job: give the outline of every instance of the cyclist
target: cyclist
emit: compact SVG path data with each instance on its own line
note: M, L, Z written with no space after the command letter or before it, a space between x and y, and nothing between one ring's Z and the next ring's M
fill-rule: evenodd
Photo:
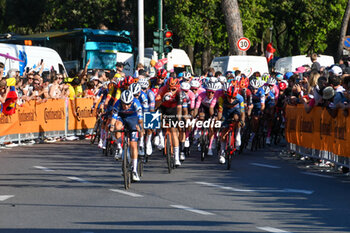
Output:
M220 97L218 101L218 118L220 121L223 117L223 123L221 127L222 128L221 137L221 150L219 158L219 162L224 165L225 161L225 157L226 137L228 133L230 121L240 122L235 131L235 137L236 135L235 142L237 151L240 145L240 133L238 129L244 126L245 117L244 110L244 102L243 97L239 94L239 88L234 86L230 86L228 90L225 92L224 96Z
M128 90L122 91L121 97L116 103L113 107L113 113L110 130L114 132L114 129L118 130L122 130L124 126L128 128L127 129L132 131L130 135L130 148L132 163L133 172L132 173L132 179L135 181L141 181L137 172L138 156L138 150L137 146L138 136L138 132L143 130L143 121L142 108L140 102L134 97L132 92ZM121 155L122 152L121 139L121 133L117 131L116 135L117 143L117 149ZM125 157L127 152L124 152Z
M139 80L139 83L143 92L146 93L148 101L149 110L150 112L154 112L155 110L155 96L153 92L149 87L149 82L147 79L143 78ZM146 153L147 155L151 155L152 153L152 142L151 144L152 132L154 132L150 129L147 130L146 141Z
M151 78L150 81L150 87L152 91L153 91L156 96L158 92L161 87L164 86L166 77L167 77L167 71L164 69L159 69L157 73L157 77Z
M141 89L141 85L138 83L132 83L129 88L129 89L133 94L135 98L139 100L140 104L141 104L143 113L145 112L149 112L149 106L147 94L142 91ZM140 146L140 150L139 154L142 155L144 155L144 141L143 132L141 132L139 146Z
M252 120L251 118L252 131L253 131L249 140L247 147L249 149L251 148L252 142L258 129L259 123L259 117L263 114L265 107L265 95L264 91L261 87L262 82L261 84L260 80L254 78L250 81L250 85L252 94L252 103L253 107L252 112Z
M181 119L182 113L182 104L183 106L182 100L180 97L180 84L177 78L172 77L167 81L167 85L160 88L157 96L156 97L156 108L160 108L162 115L163 119L170 122L176 122ZM171 127L171 137L173 148L174 146L175 164L176 166L180 166L181 164L179 156L180 155L179 144L178 129L174 127ZM160 134L160 142L164 148L164 138L162 134Z
M214 82L209 82L206 88L206 92L202 92L198 97L196 101L196 103L194 113L195 116L199 116L199 120L207 120L215 115L215 107L217 103L218 98L215 94L216 90L216 86ZM214 138L214 133L212 129L210 129L210 131L209 135L210 141L208 151L208 155L213 156L212 145ZM198 131L195 131L195 138L198 138Z
M181 93L180 91L180 96L182 104L182 111L183 119L185 122L190 119L191 119L190 114L191 113L192 114L194 109L195 103L195 97L194 93L190 90L191 86L190 82L185 81L180 84ZM180 141L180 160L183 161L185 160L185 148L189 147L189 134L191 130L192 129L189 128L185 129L179 129L180 131L180 137L179 135Z
M239 90L240 88L239 94L243 97L244 101L245 108L245 112L248 118L250 118L252 109L253 108L252 101L252 94L249 88L249 78L247 78L243 73L242 75L239 84Z
M266 144L270 145L271 143L271 132L273 124L274 117L274 113L276 101L276 93L279 92L276 83L276 79L272 77L270 77L267 81L267 85L263 86L263 87L265 94L265 118L267 122L267 131ZM277 91L274 89L277 88Z

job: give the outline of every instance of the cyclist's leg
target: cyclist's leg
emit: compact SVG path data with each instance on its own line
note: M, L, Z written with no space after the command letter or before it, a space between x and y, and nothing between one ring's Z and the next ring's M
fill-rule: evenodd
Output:
M127 117L123 119L124 121L125 127L127 127L129 131L130 130L131 130L130 135L130 147L131 157L133 169L133 175L132 177L134 181L138 181L140 180L139 176L137 172L138 158L138 141L139 137L138 126L138 117Z

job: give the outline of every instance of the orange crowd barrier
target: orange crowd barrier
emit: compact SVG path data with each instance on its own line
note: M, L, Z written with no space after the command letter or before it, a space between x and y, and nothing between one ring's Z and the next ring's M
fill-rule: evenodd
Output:
M286 111L286 116L287 122L285 132L286 138L288 142L307 148L331 152L340 156L350 157L350 127L350 117L345 117L340 110L336 118L332 118L325 108L317 107L313 108L309 114L305 112L303 105L299 105L297 106L287 106Z
M70 100L58 99L59 100L51 99L48 100L44 103L38 103L35 101L31 101L27 102L21 106L17 107L15 114L7 116L0 113L0 137L3 136L16 134L37 133L42 133L52 131L66 131L66 125L68 125L68 130L80 130L93 128L95 121L95 112L91 112L91 107L94 99L89 98L76 98L74 105ZM68 105L68 124L66 124L66 111ZM74 106L77 113L75 118L73 112L73 108Z

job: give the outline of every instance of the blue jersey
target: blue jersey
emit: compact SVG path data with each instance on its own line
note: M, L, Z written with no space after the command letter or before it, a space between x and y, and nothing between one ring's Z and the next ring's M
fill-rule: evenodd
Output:
M149 106L147 94L145 92L141 91L140 93L140 97L139 95L138 99L142 107L143 112L148 112L149 110Z
M267 96L265 101L265 105L268 107L272 107L275 106L275 93L274 95L273 91L270 91Z
M260 87L255 95L252 90L252 98L253 108L261 108L261 104L265 103L265 93L262 87Z
M129 109L125 110L123 109L121 100L119 99L115 104L113 108L113 119L118 119L118 117L125 118L134 117L138 117L139 120L142 120L143 118L142 108L140 103L138 99L134 98L134 99Z
M150 89L148 89L146 94L147 94L148 101L149 111L152 111L152 113L155 109L155 96L154 92Z
M99 90L96 96L94 97L98 99L101 98L101 100L99 104L98 105L98 109L104 104L108 94L108 88L107 88L103 86L99 89Z

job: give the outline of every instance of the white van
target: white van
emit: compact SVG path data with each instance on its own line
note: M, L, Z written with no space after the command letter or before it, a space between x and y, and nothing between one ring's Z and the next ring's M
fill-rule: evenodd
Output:
M275 67L275 71L278 72L282 73L291 72L295 72L297 68L304 65L308 65L311 67L312 63L310 57L305 55L297 55L299 56L294 56L281 58L276 61ZM319 55L317 58L317 62L319 62L321 66L326 66L324 67L330 66L334 64L334 59L332 56L324 55Z
M53 69L60 73L66 73L66 71L61 58L58 53L54 50L49 48L36 46L29 46L10 44L0 43L0 62L5 63L4 75L6 75L9 69L14 68L20 71L21 76L28 66L30 70L39 66L42 58L44 65L44 71L48 71ZM19 60L12 59L14 58Z
M268 67L267 59L265 57L259 56L246 56L240 55L242 56L236 55L238 56L233 56L215 57L212 61L210 67L214 68L216 70L214 71L219 71L223 73L223 74L228 71L232 71L239 70L248 77L251 76L254 72L258 71L261 75L269 72Z
M187 54L184 50L174 48L167 56L168 60L167 66L167 70L174 70L177 74L183 71L185 71L189 72L193 74L193 70L191 62ZM152 59L157 60L157 58L153 52L153 48L146 48L145 51L144 65L148 67L150 66L150 62Z

